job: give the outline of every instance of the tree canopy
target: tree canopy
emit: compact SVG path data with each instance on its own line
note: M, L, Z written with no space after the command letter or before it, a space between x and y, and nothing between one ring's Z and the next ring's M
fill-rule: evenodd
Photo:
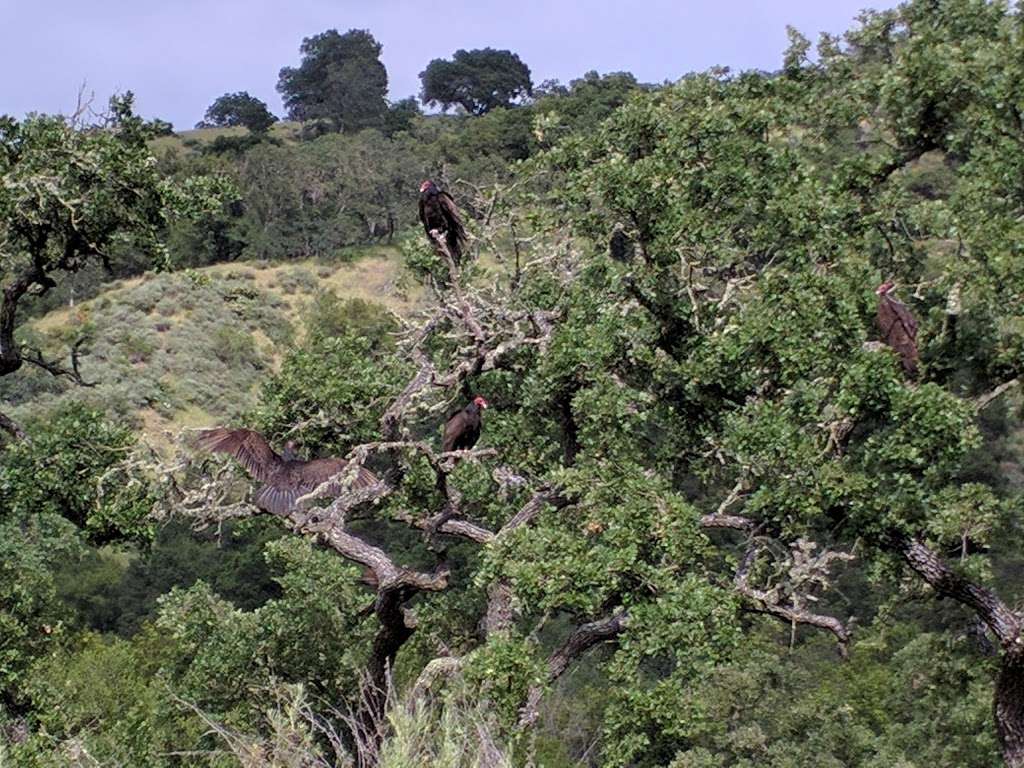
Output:
M427 104L439 104L445 109L455 105L462 106L469 114L482 115L498 107L508 107L518 100L531 95L533 87L529 67L514 53L508 50L485 49L457 50L451 60L433 59L420 74L422 85L422 100Z
M278 119L272 115L263 101L243 91L223 95L217 98L206 111L204 119L197 127L230 127L239 126L244 127L255 133L265 133Z
M303 40L300 50L302 61L298 68L286 67L280 71L277 89L282 94L290 119L302 121L325 121L335 131L353 132L368 127L379 127L388 108L386 99L388 83L387 72L379 57L383 46L368 31L353 29L344 34L332 29Z

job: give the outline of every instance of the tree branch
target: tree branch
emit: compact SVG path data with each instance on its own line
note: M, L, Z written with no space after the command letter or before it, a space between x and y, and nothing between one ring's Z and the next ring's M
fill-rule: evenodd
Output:
M80 349L87 339L83 337L76 340L72 346L70 352L71 369L66 368L56 362L45 360L40 350L27 346L23 348L22 354L23 360L44 370L56 377L66 377L79 386L90 388L96 386L98 382L86 382L79 371Z
M909 567L940 595L947 596L973 609L994 634L1005 651L1016 656L1024 656L1024 640L1021 636L1022 622L1020 615L1011 609L991 591L978 585L954 571L932 550L918 538L897 535L893 537L891 546L900 554Z
M21 426L0 411L0 430L7 433L16 440L21 441L28 441L28 435L24 431Z
M569 636L548 658L548 681L552 682L558 679L572 663L596 645L613 639L623 632L627 626L629 617L628 611L620 610L608 617L581 625L575 628ZM529 691L526 702L520 711L519 728L527 728L533 725L539 716L539 705L543 691L542 686L532 686Z
M700 520L701 528L732 529L747 532L753 531L757 524L751 519L738 515L711 513L702 516Z
M831 616L813 613L796 605L784 605L779 602L779 597L771 592L754 588L749 584L749 574L759 550L757 546L751 546L746 552L737 569L734 579L734 584L738 593L753 604L752 611L774 616L792 624L802 624L819 628L830 632L837 638L840 656L847 658L850 635L844 624L838 619Z
M976 413L981 411L1008 391L1020 385L1020 378L1016 377L999 385L989 392L983 394L975 398L973 402Z

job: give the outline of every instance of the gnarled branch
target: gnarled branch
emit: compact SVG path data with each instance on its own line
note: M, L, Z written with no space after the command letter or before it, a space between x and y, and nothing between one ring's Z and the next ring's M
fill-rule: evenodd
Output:
M890 544L902 557L909 567L940 595L947 596L974 610L996 637L1006 652L1024 658L1024 639L1022 635L1022 617L1012 610L990 590L978 585L950 568L934 551L918 538L894 535Z
M70 351L70 369L55 361L49 361L44 358L41 350L29 346L25 346L22 351L23 360L44 370L56 377L65 377L71 380L76 385L89 388L97 386L97 382L86 381L82 376L79 367L81 348L86 341L86 337L81 337L74 342Z
M850 636L845 625L838 618L812 612L801 606L797 600L791 600L789 604L783 604L776 591L761 590L752 586L749 581L750 573L760 548L755 544L748 548L737 569L734 578L734 585L737 592L752 605L748 610L774 616L792 624L801 624L811 626L831 632L837 638L840 655L846 658ZM840 555L836 553L825 553L826 560L822 566L827 567L828 555L848 560L850 555Z
M625 630L629 619L628 612L622 609L605 618L583 624L575 628L569 636L548 658L548 681L552 682L558 679L572 663L589 650L597 645L615 638ZM521 728L530 727L539 716L539 706L543 689L539 686L533 686L529 691L526 702L520 711L519 724Z

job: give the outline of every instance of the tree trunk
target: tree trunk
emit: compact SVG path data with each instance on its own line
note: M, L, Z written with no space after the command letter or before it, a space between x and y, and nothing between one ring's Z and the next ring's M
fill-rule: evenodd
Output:
M414 632L414 628L407 624L403 606L412 594L407 588L383 589L379 594L374 609L380 625L374 640L367 667L367 679L357 719L359 733L355 734L357 741L362 741L358 748L361 766L376 765L380 743L384 733L390 683L389 675L398 652Z
M1024 640L1020 615L1011 609L992 591L973 582L953 570L921 540L908 537L894 536L892 540L908 565L939 594L947 596L973 609L996 637L1001 648L1000 667L995 686L994 703L994 718L1004 761L1008 768L1024 768Z
M0 377L18 371L22 364L20 350L14 340L14 333L18 303L33 285L41 286L43 294L56 285L46 274L41 265L41 261L37 258L32 268L25 272L3 289L0 301ZM36 253L42 253L42 246L45 241L41 241L38 245Z
M997 730L1004 761L1008 768L1024 768L1024 653L1003 652L999 673L997 677L994 704L994 712Z
M20 351L14 340L14 333L17 305L18 301L27 288L22 280L4 290L2 302L0 302L0 377L17 371L21 366L22 362Z

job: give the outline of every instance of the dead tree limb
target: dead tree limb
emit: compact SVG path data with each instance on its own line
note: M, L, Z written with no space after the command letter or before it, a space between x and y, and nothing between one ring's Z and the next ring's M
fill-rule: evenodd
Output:
M980 412L993 402L1010 390L1020 385L1020 377L1015 377L999 385L989 392L983 394L974 399L973 403L976 412Z
M836 617L815 613L801 606L795 596L791 598L789 604L784 604L776 591L757 589L749 583L750 572L759 551L759 546L753 545L748 548L737 569L734 578L736 592L749 602L748 610L773 616L794 625L800 624L814 627L831 632L836 638L840 655L846 659L850 637L847 627Z
M22 351L23 360L47 372L56 377L66 377L75 385L89 388L97 386L97 382L86 381L82 376L79 367L82 344L86 343L86 338L82 337L75 341L70 350L70 359L71 367L67 368L55 361L47 361L40 350L33 347L25 346Z
M28 436L20 425L2 412L0 412L0 430L6 433L16 440L21 441L28 441Z

